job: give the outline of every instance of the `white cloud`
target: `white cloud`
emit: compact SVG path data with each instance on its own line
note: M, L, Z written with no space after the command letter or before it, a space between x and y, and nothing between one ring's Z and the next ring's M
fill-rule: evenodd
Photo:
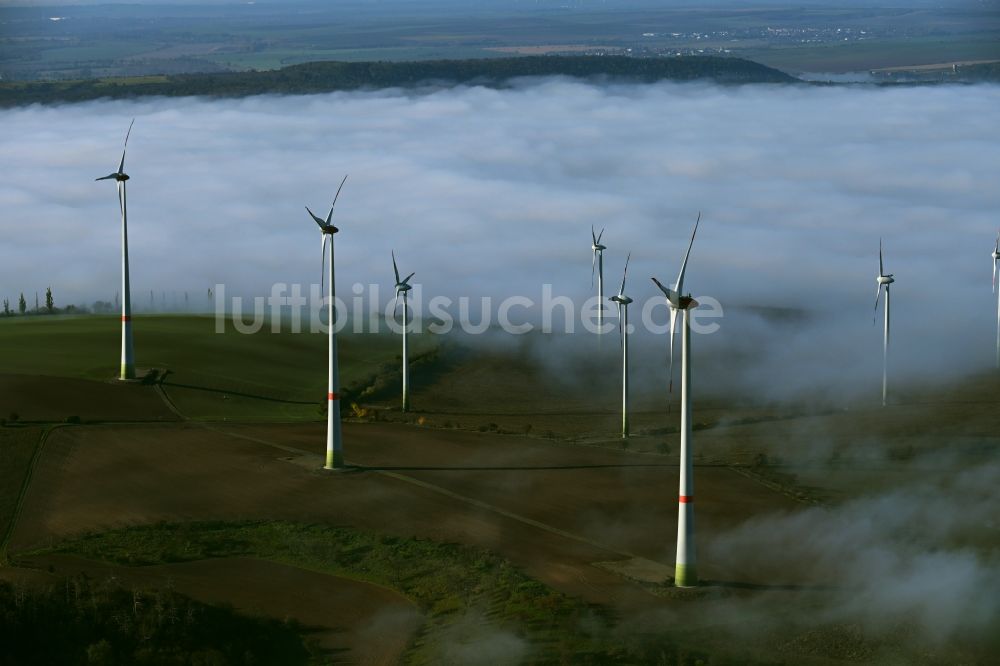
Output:
M912 329L913 338L901 337L900 356L927 359L927 345L945 343L961 329L989 351L993 303L987 265L1000 209L1000 123L1000 86L868 87L716 86L707 84L597 85L560 79L525 81L508 90L464 87L415 93L396 90L293 97L265 96L237 100L151 99L3 110L0 150L9 169L0 187L4 246L2 290L11 298L52 285L59 303L111 299L118 284L119 225L113 185L92 180L114 169L130 117L137 117L128 156L132 272L137 303L150 289L201 294L215 282L227 282L229 293L265 294L273 282L317 282L320 239L302 206L325 211L342 174L351 173L338 207L338 284L381 281L389 294L392 246L406 272L415 271L426 295L539 295L544 281L582 301L590 292L589 226L606 227L608 282L615 283L626 251L633 251L633 297L655 294L649 274L672 278L695 214L704 210L704 222L690 267L688 287L728 304L798 305L834 313L852 325L837 327L833 348L848 354L869 331L878 238L886 238L887 268L896 274L894 305L899 331ZM801 339L802 357L814 353L817 340ZM966 346L943 354L950 365Z

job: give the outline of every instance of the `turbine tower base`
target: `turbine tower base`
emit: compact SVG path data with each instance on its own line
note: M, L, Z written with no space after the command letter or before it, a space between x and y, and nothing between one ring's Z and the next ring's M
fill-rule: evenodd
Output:
M675 568L675 576L674 583L675 587L682 587L686 588L698 586L698 579L695 565L677 564Z
M331 471L340 471L344 469L344 461L342 455L334 455L331 460L330 458L323 467L324 470Z

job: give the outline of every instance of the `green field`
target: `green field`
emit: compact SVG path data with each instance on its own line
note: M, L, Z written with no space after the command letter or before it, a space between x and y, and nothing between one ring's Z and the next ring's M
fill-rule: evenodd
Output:
M277 334L266 327L254 335L239 334L229 321L223 334L216 333L214 317L149 315L133 319L137 368L157 370L156 381L185 416L196 419L319 420L325 403L327 358L325 333L292 333L287 325ZM78 378L103 383L114 381L120 357L120 325L117 317L103 316L12 317L0 320L0 347L19 350L4 367L7 374ZM394 361L401 352L398 335L338 335L341 385L345 396L359 394L395 369ZM414 335L411 348L414 358L432 351L436 342L432 336Z
M860 71L889 67L903 67L955 62L1000 59L1000 43L995 35L987 33L967 35L960 39L951 39L939 37L925 37L902 40L886 40L850 43L832 43L821 45L756 48L749 48L741 52L743 56L766 65L791 72L827 72L834 73Z
M700 392L694 410L701 588L683 591L672 587L679 411L665 404L662 386L636 388L632 437L624 444L618 436L616 345L592 347L538 335L505 342L417 336L411 413L399 410L398 336L343 334L340 359L353 396L344 412L345 472L321 471L325 425L320 410L326 367L324 334L217 333L211 317L160 315L135 318L136 365L157 370L148 384L116 381L119 324L113 316L24 316L0 320L0 344L15 351L0 381L0 483L0 528L10 524L0 579L43 590L83 575L120 580L149 595L168 579L199 603L231 603L244 613L311 621L330 649L360 651L372 642L365 632L385 608L412 609L408 626L391 631L401 663L463 663L492 644L512 663L745 664L991 664L999 650L992 618L998 546L992 473L1000 450L1000 376L993 372L909 389L884 408L866 402L756 403L721 393ZM953 604L957 595L927 575L942 557L957 561L957 588L974 612L937 637L925 632L942 598ZM586 365L592 370L564 374L537 362L565 344L564 368ZM886 605L882 611L857 606L859 597ZM951 518L938 528L931 524L942 508Z

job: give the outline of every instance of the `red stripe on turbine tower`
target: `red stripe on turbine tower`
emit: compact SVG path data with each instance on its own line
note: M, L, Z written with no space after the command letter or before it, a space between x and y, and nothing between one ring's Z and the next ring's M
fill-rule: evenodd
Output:
M124 315L121 317L121 321L124 322L128 322L132 319L130 318L132 317Z
M679 502L682 503L691 503L694 501L694 497L689 495L680 495L679 498Z
M330 401L337 400L339 399L339 395L337 393L329 392L328 395L328 400Z

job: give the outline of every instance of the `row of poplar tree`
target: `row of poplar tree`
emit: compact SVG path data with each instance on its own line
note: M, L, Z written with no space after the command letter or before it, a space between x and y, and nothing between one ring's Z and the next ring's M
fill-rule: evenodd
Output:
M44 313L51 314L55 312L54 302L51 287L47 287L45 294L45 303L44 310L39 309L38 294L35 295L35 307L33 313ZM23 291L18 298L17 309L21 315L28 313L28 307ZM11 309L9 299L4 298L3 303L3 316L11 316L15 312Z

